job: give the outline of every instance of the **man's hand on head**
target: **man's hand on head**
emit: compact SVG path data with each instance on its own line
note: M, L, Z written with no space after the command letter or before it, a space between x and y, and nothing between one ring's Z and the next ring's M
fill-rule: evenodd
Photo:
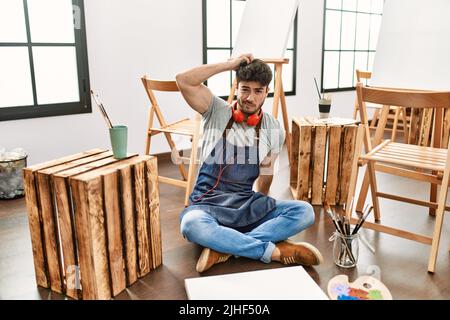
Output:
M238 57L229 59L228 62L230 65L230 69L233 70L237 70L240 66L245 65L246 65L252 62L254 58L252 54L250 53L246 53L248 54L243 54Z

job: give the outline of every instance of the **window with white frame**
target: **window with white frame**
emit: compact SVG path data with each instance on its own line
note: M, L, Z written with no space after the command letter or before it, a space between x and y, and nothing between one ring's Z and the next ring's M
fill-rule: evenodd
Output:
M242 15L246 4L245 0L203 0L203 63L212 63L223 62L230 58L237 35ZM296 74L297 26L297 14L290 34L285 55L289 60L289 64L284 65L282 74L283 86L286 95L295 95ZM208 79L207 84L213 93L222 97L228 97L234 78L234 72L223 72ZM273 81L269 86L273 95L274 88ZM272 64L272 72L274 72Z
M374 59L383 10L384 0L325 0L324 21L322 69L322 88L325 92L329 91L352 90L355 88L356 80L355 70L371 71Z
M8 120L62 115L91 112L89 82L84 21L83 0L0 0L0 120Z

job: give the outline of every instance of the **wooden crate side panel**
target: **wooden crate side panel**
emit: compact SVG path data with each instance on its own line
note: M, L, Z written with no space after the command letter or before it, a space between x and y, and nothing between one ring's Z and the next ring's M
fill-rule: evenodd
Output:
M121 198L122 196L122 219L124 223L124 235L125 257L126 265L127 285L130 285L137 281L137 252L136 233L134 197L133 194L133 174L130 166L128 166L119 170L122 189Z
M29 227L31 239L35 273L36 281L37 285L45 288L49 288L50 282L48 276L48 272L44 248L45 247L43 234L42 219L40 215L38 194L37 193L35 177L34 173L31 170L25 169L23 171L25 196L28 215Z
M327 170L326 186L325 197L325 202L329 205L336 205L336 197L338 185L339 171L339 163L341 140L341 136L342 126L331 126L329 129L329 140Z
M325 162L326 130L326 126L318 125L315 129L314 148L313 153L314 164L313 171L311 204L315 205L321 205L323 202L323 182Z
M60 255L59 232L58 233L52 190L50 180L48 175L41 174L38 172L37 174L39 198L43 224L45 247L45 252L49 273L51 291L52 290L59 293L63 293L62 280L62 263Z
M154 157L146 162L147 180L148 197L149 201L150 224L151 246L152 268L154 269L162 264L162 241L161 234L160 211L159 193L158 176L157 158Z
M103 176L104 190L104 196L105 206L108 246L109 261L112 291L113 296L116 296L126 288L125 263L123 255L122 234L122 227L121 214L119 204L119 188L118 173L114 172L107 175Z

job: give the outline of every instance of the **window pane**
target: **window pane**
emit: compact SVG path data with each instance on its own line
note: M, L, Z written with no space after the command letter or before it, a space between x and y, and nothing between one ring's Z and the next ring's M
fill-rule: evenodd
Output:
M207 1L207 47L230 47L230 9L229 0L217 0L213 1Z
M228 96L230 92L231 85L230 78L230 72L224 72L217 74L212 77L208 79L208 86L212 93L219 96ZM208 50L207 57L208 63L216 63L225 61L230 58L230 54L231 54L230 50Z
M324 89L335 88L339 87L338 86L338 76L339 56L339 52L325 52L324 57L324 70L323 75L324 73L323 85Z
M78 78L76 56L76 51L75 47L33 47L33 58L34 62L37 96L38 104L46 104L72 102L79 101L79 93Z
M294 89L293 86L293 50L286 50L285 55L285 57L289 59L289 64L285 64L283 65L282 74L283 88L285 92L291 91ZM275 76L274 72L273 75Z
M74 32L74 27L73 8L71 0L28 0L28 9L30 22L31 36L32 42L39 43L75 43Z
M341 0L326 0L326 8L333 9L341 9Z
M341 16L341 12L337 11L326 10L326 15L325 38L325 50L338 50L340 47L340 32Z
M369 49L372 50L376 50L377 43L380 29L382 16L376 15L371 15L370 26L370 40Z
M359 50L368 50L369 42L369 35L370 19L370 15L368 14L362 14L358 13L357 15L356 44L356 49Z
M234 46L238 32L240 25L240 24L244 9L245 9L246 1L239 1L233 0L232 3L232 43Z
M376 52L369 52L368 70L368 71L372 71L373 69L373 65L374 59Z
M372 0L371 5L371 12L374 13L379 13L379 14L383 13L384 1L385 0Z
M367 65L368 57L368 53L366 52L355 52L355 67L353 72L354 76L354 85L356 86L357 81L356 76L355 70L358 69L361 71L367 71L368 69Z
M356 15L355 13L347 12L343 12L342 17L342 31L341 46L341 50L354 50L355 38Z
M23 0L7 0L9 1L2 0L0 3L0 42L27 42L26 30L25 23L23 3Z
M358 4L357 11L362 12L370 12L371 8L371 0L358 0Z
M354 52L341 52L340 62L339 81L339 87L351 87L353 82L353 70Z
M343 9L345 10L356 11L357 7L357 0L344 0L343 3Z
M31 75L29 61L28 48L24 47L0 47L0 98L0 108L2 107L21 106L34 105L31 79Z

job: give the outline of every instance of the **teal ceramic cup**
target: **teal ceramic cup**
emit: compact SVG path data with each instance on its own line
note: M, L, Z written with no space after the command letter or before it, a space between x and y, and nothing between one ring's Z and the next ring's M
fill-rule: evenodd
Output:
M128 130L127 126L122 125L118 125L111 128L109 129L111 145L112 146L114 158L118 159L122 159L126 157L127 155L127 136Z

